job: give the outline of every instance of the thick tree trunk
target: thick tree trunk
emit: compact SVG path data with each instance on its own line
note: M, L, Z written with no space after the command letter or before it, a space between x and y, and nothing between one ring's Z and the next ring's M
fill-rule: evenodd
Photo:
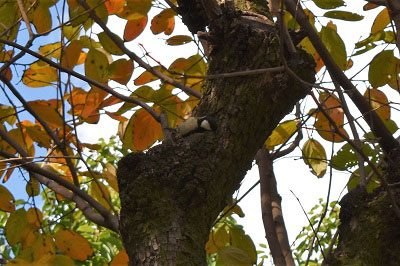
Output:
M324 265L346 265L351 266L355 265L376 266L395 266L400 265L400 219L395 213L393 209L393 204L387 193L382 187L369 194L360 188L356 188L344 196L340 203L341 207L339 233L339 242L338 247L332 255L327 258ZM399 159L388 160L388 164L384 170L389 183L397 183L400 179L400 174ZM391 188L395 195L398 205L400 196L396 186L392 186ZM397 158L393 151L392 158Z
M205 244L208 239L210 227L222 209L230 202L232 194L239 186L257 151L270 133L284 116L293 109L294 104L308 93L308 89L298 83L285 73L267 73L241 77L213 79L204 83L204 95L193 116L209 115L215 118L218 124L217 132L200 133L177 139L172 143L159 145L144 153L131 153L119 162L118 176L121 202L121 230L124 243L132 265L206 265ZM256 26L239 13L228 11L223 8L223 15L209 26L211 50L208 74L216 74L282 66L279 43L274 27L260 24ZM314 63L308 55L301 53L302 58L297 65L291 65L298 75L309 82L314 80Z

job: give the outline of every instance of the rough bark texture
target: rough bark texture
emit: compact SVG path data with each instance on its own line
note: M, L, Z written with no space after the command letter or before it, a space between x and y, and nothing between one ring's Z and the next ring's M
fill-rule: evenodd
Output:
M121 230L125 247L130 258L131 265L206 265L205 244L208 238L210 228L220 211L230 202L232 194L239 186L258 149L283 117L293 109L294 104L308 93L308 90L284 73L272 75L268 74L253 76L210 80L204 83L204 95L193 116L209 115L215 118L218 124L218 131L191 135L182 139L178 138L172 143L159 145L144 153L131 153L119 162L118 175L121 203ZM237 13L223 8L223 16L209 25L211 48L208 73L214 74L280 66L281 62L278 41L274 27L254 23ZM314 80L314 63L308 55L302 53L302 60L291 67L304 79L310 82Z
M356 188L344 196L340 203L341 207L340 218L341 223L339 227L339 243L338 247L332 255L325 261L326 265L341 265L356 266L360 265L371 266L389 265L397 266L400 262L400 219L395 214L393 210L392 203L384 189L380 188L369 194L360 188ZM391 182L398 182L400 176L399 159L388 161L388 167L385 168L386 178ZM400 200L400 195L396 188L392 187L398 203Z

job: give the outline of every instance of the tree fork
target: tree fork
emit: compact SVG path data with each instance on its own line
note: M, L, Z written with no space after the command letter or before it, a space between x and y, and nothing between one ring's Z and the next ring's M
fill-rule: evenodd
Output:
M230 201L233 193L239 186L246 172L250 167L256 153L267 137L285 115L291 111L298 100L306 96L309 91L286 73L272 74L267 73L258 75L207 80L203 86L204 93L200 103L193 112L193 116L211 115L218 123L217 131L193 135L153 147L146 153L132 153L122 159L117 172L121 202L121 230L124 243L132 265L205 265L205 244L208 239L210 227L220 212ZM211 51L209 59L208 74L217 74L256 69L281 66L280 45L274 27L248 18L240 13L221 6L222 15L209 25ZM298 69L297 74L309 82L314 82L314 62L310 56L301 52L302 58L291 69Z

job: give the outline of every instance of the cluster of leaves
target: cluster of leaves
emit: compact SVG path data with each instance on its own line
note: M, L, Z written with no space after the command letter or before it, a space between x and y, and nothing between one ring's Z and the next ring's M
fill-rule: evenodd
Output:
M322 253L326 255L328 250L331 245L336 246L337 242L337 238L334 243L331 242L339 224L339 211L338 203L335 201L330 202L328 210L319 227L318 226L322 217L325 212L326 205L321 198L318 204L313 207L308 213L310 216L309 218L310 224L304 227L300 233L296 238L295 243L296 247L293 251L294 257L298 265L321 265L323 258ZM315 256L310 256L308 262L305 256L314 252ZM318 241L315 237L315 233L317 233Z

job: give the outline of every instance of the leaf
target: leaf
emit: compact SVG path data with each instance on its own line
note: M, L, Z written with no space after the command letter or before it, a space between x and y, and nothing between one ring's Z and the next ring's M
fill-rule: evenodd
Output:
M50 11L48 6L44 4L40 3L36 6L38 7L34 9L33 14L33 20L32 22L36 29L37 33L43 33L48 31L52 29L52 19Z
M76 260L83 261L87 259L93 255L93 250L89 243L86 239L76 232L72 230L66 229L59 229L56 233L54 237L56 242L57 247L66 255Z
M102 32L98 34L98 36L99 40L105 50L111 54L118 55L123 55L124 53L116 44L108 34L104 32ZM115 38L119 40L122 44L122 41L118 35L112 33L113 38Z
M94 124L98 122L99 118L98 106L99 107L100 106L104 99L108 94L108 93L94 86L93 86L87 94L86 97L84 106L81 113L81 117L85 120L85 122Z
M347 56L344 42L343 41L336 31L330 27L322 27L320 34L321 39L326 46L326 47L337 65L343 70L346 68L347 60Z
M399 73L400 61L394 54L392 50L384 50L376 55L372 60L370 64L368 75L368 79L371 85L376 88L388 84L393 88L397 88L398 74Z
M241 226L237 225L235 226L230 228L231 245L244 251L248 256L251 259L252 263L256 263L257 259L257 254L255 246L251 238L247 235L245 233Z
M123 7L125 5L125 1L127 0L106 0L105 3L105 5L107 9L109 15L118 13Z
M28 224L27 216L26 213L25 209L21 208L12 213L9 217L5 226L4 231L7 241L9 245L13 246L22 241L23 232L24 228L26 228Z
M28 195L28 196L33 197L39 195L40 191L40 185L37 179L32 177L31 178L28 183L27 181L26 187L26 191Z
M385 28L390 22L390 17L387 8L385 8L379 13L375 19L371 28L371 34L374 34L385 29Z
M116 167L110 163L106 163L106 166L105 166L103 175L108 183L115 191L119 192L118 181L117 183Z
M47 57L51 56L52 57L56 59L60 59L62 49L61 44L61 42L57 42L53 43L47 44L39 47L39 53Z
M225 265L246 266L252 266L253 264L252 260L250 258L246 253L246 252L238 248L231 246L221 248L218 252L218 254L221 260L224 264Z
M352 168L358 165L358 156L356 150L348 143L346 143L346 144L342 146L336 154L332 157L331 162L332 167L336 169L341 171L348 170L348 171ZM369 145L365 143L361 143L361 149L364 154L369 157L370 160L374 162L378 159L378 151L374 149L372 149Z
M377 89L373 88L374 89L367 89L365 93L364 92L364 96L368 101L371 106L376 112L382 120L386 120L390 119L391 110L390 109L389 102L385 94L381 91Z
M89 195L93 196L101 205L108 209L110 209L110 206L108 202L110 199L110 195L109 191L105 185L100 182L91 182L90 186L89 187ZM104 197L103 195L104 192Z
M326 12L323 16L328 18L339 19L347 21L359 21L363 19L365 17L357 14L345 11L336 10L334 11L330 11Z
M311 172L318 177L321 178L326 172L327 167L326 154L324 147L316 140L312 139L310 139L306 141L306 142L303 146L302 150L303 158L304 162L311 168Z
M108 80L107 75L107 71L106 71L109 65L109 63L106 55L98 50L96 49L90 49L85 61L85 75L90 78L99 82L105 83Z
M140 76L135 79L134 83L136 86L143 85L148 83L160 79L148 71L144 71ZM161 68L160 66L156 66L152 68L159 71L161 70Z
M174 28L175 23L174 16L176 15L175 11L171 8L167 8L169 9L165 9L152 19L150 28L152 32L156 35L161 33L163 32L167 35L171 34Z
M83 45L82 41L77 40L73 40L68 46L65 50L63 56L61 60L61 65L68 68L72 69L74 66L78 64L78 59L79 61L82 51Z
M108 68L109 75L108 78L113 80L121 84L126 85L130 79L132 75L134 68L134 64L132 60L120 59L119 59L110 64Z
M368 193L369 193L373 192L376 188L380 187L380 183L379 178L376 174L372 172L370 166L365 166L365 176L371 177L369 179L368 185L367 183L366 185L366 189ZM347 187L348 191L350 191L357 187L359 185L360 177L360 169L358 168L352 173L348 182Z
M371 3L368 3L363 6L363 10L366 11L374 9L378 7L379 7L379 5Z
M128 265L129 263L129 258L127 254L125 249L122 249L113 259L110 265L113 266Z
M15 207L14 202L15 200L13 196L5 186L0 185L0 210L8 212L13 212L15 211Z
M17 3L17 1L2 1L1 5L0 6L0 32L2 33L7 31L11 29L8 33L1 37L8 40L13 41L16 37L18 33L20 25L20 23L16 23L19 18L20 18L19 9ZM0 44L0 49L2 46L2 44ZM15 24L16 26L13 25Z
M345 4L343 0L313 0L313 1L319 8L326 9L333 9L342 6L346 5Z
M127 41L131 41L138 37L144 30L147 24L148 18L149 17L145 16L137 19L129 20L128 21L125 27L124 34L124 40Z
M0 105L0 120L3 124L3 122L7 122L10 126L14 125L17 119L18 118L14 115L16 114L15 110L12 106Z
M56 82L58 79L57 70L53 67L47 64L40 65L36 63L34 63L25 71L23 75L22 82L27 86L32 88L43 87L52 85L52 82Z
M33 224L34 224L38 229L43 221L43 215L41 211L39 209L35 208L29 208L27 212L27 217L28 223Z
M44 257L42 256L51 255L49 256L56 254L56 249L55 244L53 238L49 235L43 235L41 234L33 243L31 247L33 251L33 257L34 261L40 261Z
M285 142L287 140L295 133L297 129L297 125L296 121L292 120L288 121L286 121L279 124L277 128L274 129L271 135L270 135L265 143L266 149L271 150L276 146L281 144Z
M185 44L190 42L194 40L189 36L185 35L177 35L172 37L171 37L168 39L166 41L167 44L172 46Z
M126 4L123 8L123 9L118 12L117 15L122 18L129 20L133 20L142 18L147 15L152 5L152 1L150 0L126 0Z
M140 109L133 115L131 119L133 122L133 146L135 151L140 151L144 150L148 148L160 137L162 133L160 124L146 111L144 109Z
M62 128L64 125L64 121L63 119L54 107L49 101L39 100L35 100L37 101L31 101L26 103L41 117L41 118L45 120L48 125L54 128Z

